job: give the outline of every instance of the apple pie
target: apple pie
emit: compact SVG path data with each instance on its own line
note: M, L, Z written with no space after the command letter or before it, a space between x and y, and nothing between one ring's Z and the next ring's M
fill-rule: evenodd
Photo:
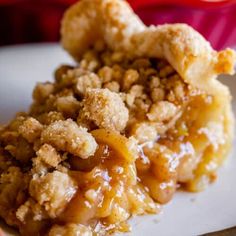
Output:
M20 112L10 123L0 128L0 215L6 223L18 229L21 235L28 236L42 235L55 236L76 236L108 235L117 231L124 232L131 230L127 220L134 215L159 213L161 205L171 200L175 192L180 188L194 192L203 190L216 179L218 169L226 158L231 147L233 135L233 117L230 90L216 79L219 74L234 74L235 51L228 49L216 53L204 38L189 26L182 24L167 24L159 26L145 26L124 0L81 0L67 10L63 18L61 27L62 45L75 60L75 65L62 65L56 70L54 82L38 83L33 92L33 102L28 113Z

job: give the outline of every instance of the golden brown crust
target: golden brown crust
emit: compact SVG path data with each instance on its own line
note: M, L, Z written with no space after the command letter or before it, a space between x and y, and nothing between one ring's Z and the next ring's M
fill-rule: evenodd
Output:
M209 43L201 35L188 25L184 24L166 24L159 26L154 26L146 27L134 13L125 1L121 0L82 0L67 10L63 18L61 31L62 35L62 43L64 47L77 61L90 46L96 47L96 43L102 41L111 51L123 53L127 58L138 58L142 57L155 58L161 58L167 60L180 76L190 87L201 90L202 92L212 96L215 104L198 118L206 128L213 122L217 127L221 127L223 131L221 138L225 140L224 148L221 149L222 153L226 153L229 149L232 143L234 122L232 110L230 103L231 99L230 91L227 87L217 80L217 76L221 74L233 74L236 57L235 51L228 49L218 52L213 49ZM189 189L195 191L190 185Z
M121 0L84 0L79 2L67 10L63 19L61 31L62 35L62 43L65 49L74 57L78 59L87 48L100 40L104 41L110 49L115 50L124 51L129 57L144 56L162 58L166 59L177 71L183 78L188 83L205 90L210 90L213 94L223 90L225 94L229 94L227 90L213 80L220 73L232 74L234 72L235 52L229 49L219 52L214 51L206 40L197 32L189 26L185 24L167 24L155 27L155 26L146 27L134 13L125 1Z
M74 5L66 11L62 24L61 30L62 36L62 43L65 49L74 57L78 59L80 55L87 50L89 46L93 45L96 41L101 40L116 48L123 48L126 41L129 41L130 37L135 33L140 32L145 29L145 27L138 17L134 15L132 10L125 1L101 0L84 0L86 1L81 1Z
M192 28L185 24L167 24L155 27L155 26L146 27L134 13L124 0L119 0L84 0L79 2L67 10L62 22L62 43L64 47L74 58L79 59L83 52L98 41L103 41L111 50L124 52L129 57L154 57L166 59L174 68L184 80L188 84L203 91L214 96L219 105L216 109L218 114L224 114L223 122L218 116L217 122L224 127L226 143L231 144L233 137L233 131L234 121L232 111L230 104L231 98L230 93L228 88L215 79L220 73L229 74L233 74L236 55L234 51L230 49L216 52L202 36ZM206 115L205 125L213 118Z

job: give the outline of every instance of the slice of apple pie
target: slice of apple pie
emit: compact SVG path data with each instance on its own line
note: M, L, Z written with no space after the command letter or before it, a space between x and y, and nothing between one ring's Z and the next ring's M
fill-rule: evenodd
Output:
M20 113L7 125L0 129L0 215L7 223L19 229L21 235L47 235L51 236L62 235L106 235L116 231L129 231L128 220L131 216L158 212L161 204L167 203L179 187L191 191L201 191L216 179L216 172L230 150L233 134L233 117L230 104L231 98L229 90L216 79L220 73L232 74L236 54L230 49L218 52L214 51L201 35L185 24L175 24L146 27L134 13L124 0L81 0L66 12L62 21L62 45L76 60L76 66L63 65L55 71L55 82L37 83L33 93L34 101L28 113Z

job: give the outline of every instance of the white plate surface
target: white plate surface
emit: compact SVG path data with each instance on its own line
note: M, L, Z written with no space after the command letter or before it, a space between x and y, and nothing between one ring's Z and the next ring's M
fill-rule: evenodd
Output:
M184 192L178 192L170 203L163 207L163 213L156 215L137 217L131 221L134 230L126 235L144 236L142 235L155 236L188 236L197 235L223 229L229 227L236 226L236 142L234 142L234 149L229 159L220 170L217 182L212 185L204 192L195 194ZM56 44L37 44L35 45L18 46L12 47L0 48L0 123L4 123L13 117L14 113L22 110L26 110L31 102L31 92L37 81L43 81L52 80L55 68L64 63L73 63L72 59ZM233 102L234 113L236 111L236 75L233 79L225 77L221 79L229 86L234 97Z

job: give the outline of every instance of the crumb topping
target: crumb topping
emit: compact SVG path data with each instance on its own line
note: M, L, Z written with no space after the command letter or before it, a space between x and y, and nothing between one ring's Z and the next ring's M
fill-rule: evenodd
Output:
M98 126L96 127L107 129L121 131L125 128L128 120L128 110L125 105L121 98L117 93L109 91L108 89L91 89L87 91L87 92L82 102L82 109L79 116L81 120L86 120L94 122Z
M81 158L85 159L94 154L96 150L97 146L97 144L95 140L91 134L87 132L86 128L80 127L77 123L70 119L68 119L64 121L57 121L51 124L45 129L43 131L41 137L41 142L50 144L55 147L59 150L68 152L72 154Z

